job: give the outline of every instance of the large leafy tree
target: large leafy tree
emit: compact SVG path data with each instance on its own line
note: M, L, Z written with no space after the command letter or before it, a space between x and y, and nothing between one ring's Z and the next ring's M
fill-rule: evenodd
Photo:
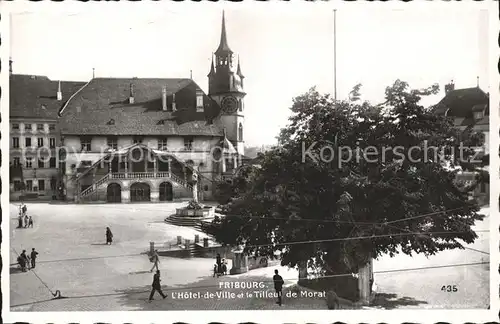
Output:
M477 203L468 199L467 188L460 188L454 179L459 170L474 170L477 166L470 161L474 154L470 147L480 145L481 135L457 130L450 121L419 105L422 96L437 93L437 85L423 90L410 90L408 84L399 80L386 89L384 104L359 103L359 85L355 90L354 101L335 101L327 95L321 95L314 89L294 99L289 125L279 134L279 147L262 155L259 169L237 177L231 191L232 198L224 207L226 217L214 223L213 233L222 243L245 245L247 252L271 256L279 249L283 265L315 268L328 274L355 272L371 258L382 254L421 253L428 255L447 249L462 248L462 242L472 243L477 236L471 228L475 221L482 219Z

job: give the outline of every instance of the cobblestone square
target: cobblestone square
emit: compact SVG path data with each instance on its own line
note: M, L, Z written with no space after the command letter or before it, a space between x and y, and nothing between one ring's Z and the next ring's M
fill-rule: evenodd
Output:
M172 292L214 292L231 291L239 294L248 290L242 289L221 289L218 283L226 281L266 281L266 287L259 290L273 292L270 281L275 268L279 268L288 286L294 284L298 272L281 267L270 267L251 271L243 275L212 278L214 260L197 258L185 259L161 257L160 267L164 292L170 297L166 300L157 300L147 303L153 275L149 271L152 266L144 252L148 250L150 241L159 242L169 242L175 240L177 235L194 238L194 234L205 235L195 230L163 223L163 219L183 204L85 205L64 205L37 203L28 205L28 213L34 217L34 229L16 229L17 206L11 203L11 251L10 255L11 271L11 310L16 311L84 311L137 310L234 309L273 309L277 307L273 298L254 298L234 299L228 298L172 299ZM40 253L35 270L22 273L14 265L17 256L23 249L30 251L33 246ZM326 309L324 300L298 298L284 303L281 309ZM106 247L104 233L107 226L112 229L114 236L113 244ZM76 297L43 302L52 298L51 292L58 291L65 297Z

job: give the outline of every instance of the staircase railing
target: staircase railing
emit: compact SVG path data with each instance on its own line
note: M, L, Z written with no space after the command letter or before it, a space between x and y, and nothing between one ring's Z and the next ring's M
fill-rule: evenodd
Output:
M190 190L194 189L193 188L192 185L188 184L187 181L185 181L179 177L172 173L170 173L170 178L171 178L178 183Z
M176 175L171 172L130 172L126 173L115 173L107 174L95 182L90 186L81 192L79 196L81 197L85 197L91 194L96 190L104 183L110 179L139 179L156 178L154 177L163 178L170 178L179 184L191 191L193 190L193 186L186 181L180 177Z
M84 190L80 193L80 197L84 197L87 196L95 191L101 185L109 179L109 174L106 174L106 175L95 182L90 186Z

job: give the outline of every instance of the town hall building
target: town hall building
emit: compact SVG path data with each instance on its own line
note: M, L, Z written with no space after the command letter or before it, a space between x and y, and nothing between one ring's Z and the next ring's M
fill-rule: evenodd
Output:
M208 75L208 95L191 79L153 78L93 78L70 93L56 93L50 116L53 123L57 124L58 158L57 186L58 194L71 201L80 202L95 201L120 203L146 201L150 202L189 200L195 195L198 199L213 199L215 191L215 184L219 181L230 178L241 164L244 153L244 80L239 61L235 61L234 53L229 47L223 13L220 43L214 54ZM53 105L58 106L54 122ZM11 114L18 108L11 105ZM37 98L32 105L38 105ZM46 98L52 93L45 93ZM23 162L18 163L25 168ZM55 100L60 97L64 100Z

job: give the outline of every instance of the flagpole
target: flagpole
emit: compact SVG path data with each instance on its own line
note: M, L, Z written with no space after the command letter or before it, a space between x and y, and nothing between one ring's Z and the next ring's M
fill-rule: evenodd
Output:
M336 9L334 9L334 99L337 100L337 80L336 73L337 75L336 58L336 17Z

